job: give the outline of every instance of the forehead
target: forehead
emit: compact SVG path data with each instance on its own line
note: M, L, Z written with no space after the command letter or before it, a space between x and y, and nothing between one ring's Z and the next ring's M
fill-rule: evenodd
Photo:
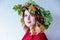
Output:
M30 15L29 14L31 13L27 10L25 10L24 14Z

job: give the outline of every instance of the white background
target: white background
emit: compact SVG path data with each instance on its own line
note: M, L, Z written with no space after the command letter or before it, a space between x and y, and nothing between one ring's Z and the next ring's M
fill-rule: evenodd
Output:
M17 12L16 12L12 9L14 5L21 4L25 3L27 0L0 0L0 40L21 40L21 39L23 36L24 32L20 22L20 16L18 16ZM51 11L51 13L53 17L53 21L49 28L45 31L46 36L47 34L48 40L60 40L60 24L59 26L60 22L60 0L35 0L36 3L46 9Z

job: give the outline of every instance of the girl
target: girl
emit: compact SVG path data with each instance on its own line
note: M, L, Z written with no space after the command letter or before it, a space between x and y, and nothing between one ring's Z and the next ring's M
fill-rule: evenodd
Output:
M44 32L44 30L48 28L52 20L52 18L49 11L47 11L41 7L37 5L34 1L29 1L24 4L26 5L21 6L23 5L16 5L12 8L16 11L18 11L18 15L22 15L22 20L21 20L23 28L24 28L25 32L25 34L23 38L21 39L24 40L48 40Z
M22 24L24 28L26 33L22 39L23 40L48 40L45 34L44 33L45 28L43 24L44 21L42 20L44 20L43 17L38 14L38 12L35 13L37 14L33 14L31 13L27 10L26 9L23 13L23 19Z

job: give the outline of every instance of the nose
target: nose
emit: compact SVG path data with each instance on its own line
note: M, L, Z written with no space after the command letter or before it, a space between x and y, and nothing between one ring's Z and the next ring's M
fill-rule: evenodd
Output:
M30 20L30 14L28 17L28 20Z

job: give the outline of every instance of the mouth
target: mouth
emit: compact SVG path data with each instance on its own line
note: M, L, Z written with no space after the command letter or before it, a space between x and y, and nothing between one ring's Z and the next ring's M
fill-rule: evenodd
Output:
M27 23L30 24L32 22L30 21Z

